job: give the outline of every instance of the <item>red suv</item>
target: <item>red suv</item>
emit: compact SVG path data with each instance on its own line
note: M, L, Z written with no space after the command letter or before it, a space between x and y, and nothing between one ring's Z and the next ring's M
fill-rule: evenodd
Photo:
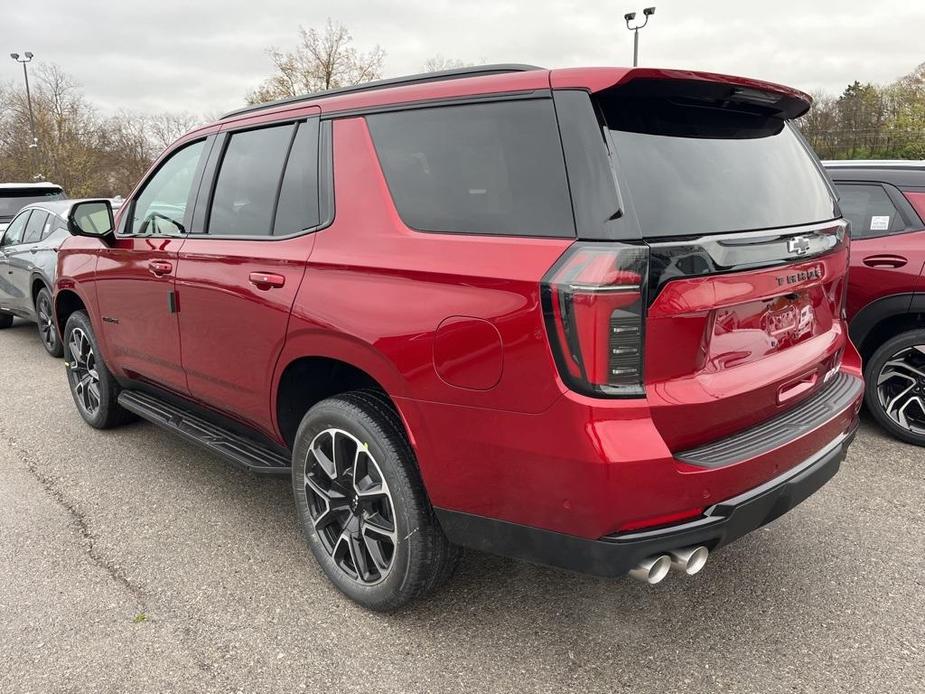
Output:
M549 70L527 66L488 66L373 83L236 111L183 137L162 156L112 221L106 200L76 205L69 222L74 237L61 249L55 306L67 350L69 382L80 414L95 428L111 427L132 414L151 420L255 472L291 475L299 522L322 569L343 592L371 609L392 609L437 586L452 573L463 546L605 576L631 574L655 584L673 567L692 575L713 550L785 513L834 475L853 436L863 386L858 355L847 340L843 311L849 240L831 187L818 161L790 122L810 108L807 95L781 86L734 77L673 70L600 68Z
M899 439L919 445L925 445L925 283L922 275L925 264L925 161L850 161L824 161L839 194L841 211L849 222L852 241L850 278L847 305L851 337L863 357L867 384L865 400L869 411L884 428Z

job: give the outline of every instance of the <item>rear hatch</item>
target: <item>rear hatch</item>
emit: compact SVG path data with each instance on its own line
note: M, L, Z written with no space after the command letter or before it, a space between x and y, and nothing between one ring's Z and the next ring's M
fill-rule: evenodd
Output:
M675 452L717 439L772 417L817 392L835 366L845 338L839 318L847 268L847 240L832 191L817 161L789 120L805 108L792 94L705 81L640 79L609 91L598 98L617 162L619 180L649 250L643 369L645 388L657 428Z
M696 79L637 78L629 77L596 95L595 104L619 190L622 244L579 244L547 277L547 314L559 328L557 358L566 380L597 383L584 389L588 394L613 397L646 396L655 425L675 453L722 438L766 420L814 396L835 373L846 338L841 318L848 257L846 227L838 212L835 197L819 163L790 120L808 109L808 97L784 88L731 81L714 76ZM599 344L608 336L606 351L582 349L584 345Z

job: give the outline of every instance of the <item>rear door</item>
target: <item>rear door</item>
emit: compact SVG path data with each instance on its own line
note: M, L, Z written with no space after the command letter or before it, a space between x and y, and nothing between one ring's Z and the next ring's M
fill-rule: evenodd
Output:
M207 141L203 139L183 145L164 159L125 207L114 242L100 249L95 278L104 337L113 366L130 378L146 381L181 394L188 394L186 379L181 363L180 343L174 282L179 250L183 243L190 220L207 147Z
M310 233L323 222L319 206L319 120L316 116L295 122L238 128L219 135L208 170L215 172L203 185L201 204L202 220L180 249L177 278L182 357L192 397L214 408L272 434L273 420L270 410L270 386L276 362L284 344L292 305L302 280L315 237Z
M851 266L847 306L849 319L873 300L892 295L922 291L922 270L925 263L925 228L915 211L899 190L885 182L859 181L836 181L841 211L849 222L852 241Z
M672 450L678 451L729 435L770 418L819 391L835 366L846 338L840 311L849 253L844 222L839 219L833 191L819 163L787 119L805 110L806 102L775 92L695 80L639 79L597 95L624 203L621 218L648 249L643 352L644 387L656 426Z

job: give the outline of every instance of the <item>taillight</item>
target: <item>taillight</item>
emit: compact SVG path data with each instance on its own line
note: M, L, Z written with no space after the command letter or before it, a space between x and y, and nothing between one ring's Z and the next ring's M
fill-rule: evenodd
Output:
M572 389L589 395L617 397L638 397L644 394L642 381L644 296L648 263L648 247L613 243L575 243L544 277L541 286L544 312L549 337L561 376Z

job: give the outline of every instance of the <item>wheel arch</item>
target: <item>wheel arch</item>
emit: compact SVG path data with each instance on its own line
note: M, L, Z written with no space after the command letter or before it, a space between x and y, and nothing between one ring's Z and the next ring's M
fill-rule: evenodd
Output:
M272 410L278 432L287 446L291 446L301 420L310 407L328 397L352 390L366 389L378 391L399 416L409 443L416 449L414 436L396 398L405 393L404 380L387 358L372 346L347 336L316 334L289 341L279 361L274 381Z
M895 335L913 329L925 327L925 294L913 293L904 293L881 298L865 306L852 320L849 327L850 336L865 363L882 344Z
M58 329L59 335L64 335L64 328L69 317L75 312L79 310L87 310L87 304L79 294L79 293L72 289L61 289L53 296L53 303L55 323Z

